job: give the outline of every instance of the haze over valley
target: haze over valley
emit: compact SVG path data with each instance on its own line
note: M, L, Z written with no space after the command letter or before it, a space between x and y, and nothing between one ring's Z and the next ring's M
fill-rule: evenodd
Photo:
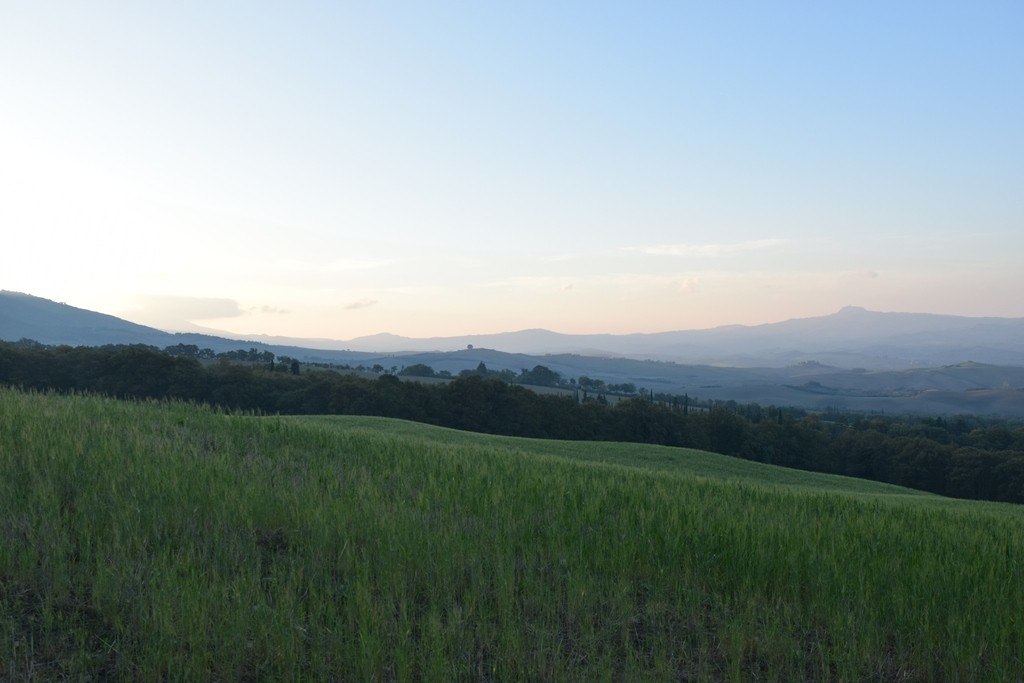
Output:
M646 335L562 335L540 329L495 335L411 340L387 334L345 341L260 337L242 340L220 336L167 332L20 293L0 292L0 340L32 339L41 343L92 346L141 343L162 348L185 343L220 352L251 347L307 362L366 367L379 366L395 372L418 363L453 376L482 364L492 370L518 372L541 364L566 379L590 376L610 384L627 384L661 393L685 394L702 399L832 409L928 414L970 413L1024 416L1024 319L966 317L872 312L849 306L832 315L756 326L737 326Z

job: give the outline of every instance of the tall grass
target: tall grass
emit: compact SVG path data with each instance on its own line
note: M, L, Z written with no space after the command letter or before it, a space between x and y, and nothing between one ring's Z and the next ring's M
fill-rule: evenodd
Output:
M227 415L183 404L133 404L88 397L59 397L0 390L0 676L11 679L350 680L1021 680L1024 676L1024 528L1015 508L954 502L885 487L781 471L704 454L610 444L577 444L491 439L386 420L273 418Z

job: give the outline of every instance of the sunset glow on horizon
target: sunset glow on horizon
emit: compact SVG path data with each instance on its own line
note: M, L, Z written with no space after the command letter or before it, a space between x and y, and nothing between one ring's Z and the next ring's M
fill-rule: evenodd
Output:
M277 7L195 3L160 5L17 3L0 10L0 227L0 286L166 329L344 339L384 332L419 337L493 333L537 327L567 333L651 332L763 323L832 313L843 307L979 316L1024 317L1024 88L1020 87L1024 6L1017 3L864 3L839 8L800 3L729 5L686 3L369 4L316 2Z

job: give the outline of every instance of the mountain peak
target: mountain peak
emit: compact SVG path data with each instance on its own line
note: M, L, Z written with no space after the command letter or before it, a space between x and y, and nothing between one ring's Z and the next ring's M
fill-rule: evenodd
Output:
M842 315L846 316L855 315L860 315L865 314L870 312L863 307L851 305L847 305L842 308L838 311L836 315Z

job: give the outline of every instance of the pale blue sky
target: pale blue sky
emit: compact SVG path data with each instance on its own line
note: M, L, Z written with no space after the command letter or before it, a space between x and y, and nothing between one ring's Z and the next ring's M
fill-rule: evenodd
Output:
M7 3L0 4L0 285L167 328L209 327L233 332L345 338L386 331L419 337L543 327L565 332L632 332L757 323L829 313L849 303L874 309L1024 317L1024 3L833 3Z

